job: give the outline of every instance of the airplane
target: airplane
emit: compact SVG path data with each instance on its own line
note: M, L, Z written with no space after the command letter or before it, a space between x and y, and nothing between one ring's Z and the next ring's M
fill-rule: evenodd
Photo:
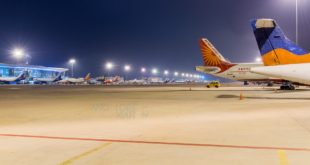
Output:
M0 77L0 83L8 84L13 83L20 82L18 81L25 80L27 76L27 71L23 71L16 77Z
M89 79L87 83L91 85L101 85L102 83L96 79L94 78L90 78L92 79Z
M59 74L55 77L51 78L33 78L33 83L36 84L45 84L57 82L62 80L61 73L57 73Z
M163 84L164 82L164 80L162 78L158 77L149 77L147 80L148 83L151 84Z
M89 73L84 77L86 78L68 78L58 81L58 83L63 84L81 84L88 83L88 82L91 78L90 73Z
M271 76L286 80L288 81L280 87L284 89L294 90L295 88L292 84L305 85L310 85L310 76L306 73L310 73L310 53L306 51L290 40L286 37L284 33L278 25L275 20L271 19L259 19L251 21L251 23L258 46L265 66L259 67L251 68L251 72L267 76Z
M114 84L116 84L124 82L124 79L122 77L118 76L113 76L115 77L97 77L96 80L97 81L105 85Z
M126 83L136 85L146 85L148 83L147 80L143 79L132 79L134 80L130 80L126 81Z
M203 59L204 63L204 66L196 66L196 71L197 71L223 78L239 81L243 81L244 85L248 85L248 81L255 82L267 82L270 87L273 83L271 82L281 81L274 78L270 78L270 76L267 76L255 73L250 72L251 68L256 67L263 66L263 64L255 63L232 63L225 59L222 55L212 44L208 39L204 38L200 40L200 46Z
M119 79L121 79L120 76L116 76L114 77L113 77L109 79L106 79L102 82L105 84L111 84L116 83L122 80Z

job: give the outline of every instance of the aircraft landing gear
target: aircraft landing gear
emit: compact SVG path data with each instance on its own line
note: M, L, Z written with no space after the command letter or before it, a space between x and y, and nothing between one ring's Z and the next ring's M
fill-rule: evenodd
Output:
M295 90L295 86L289 83L287 84L285 84L281 85L280 90Z
M268 82L267 85L268 87L272 87L273 85L273 83L272 82Z
M244 86L248 86L249 84L249 82L248 81L244 81Z

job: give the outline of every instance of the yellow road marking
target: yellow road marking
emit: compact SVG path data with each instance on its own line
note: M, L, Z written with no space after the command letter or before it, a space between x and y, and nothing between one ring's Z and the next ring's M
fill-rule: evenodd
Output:
M111 144L112 143L105 143L101 145L100 146L85 152L71 158L62 162L62 163L59 164L61 165L67 165L71 164L75 161L84 157L94 152L98 151L107 146Z
M278 150L278 156L280 165L289 165L289 163L287 157L286 151L282 150Z

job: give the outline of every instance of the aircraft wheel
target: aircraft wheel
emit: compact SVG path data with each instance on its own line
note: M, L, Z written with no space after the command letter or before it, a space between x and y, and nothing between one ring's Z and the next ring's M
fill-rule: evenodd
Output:
M290 85L289 88L289 90L295 90L295 87L292 85Z
M244 85L246 86L250 84L249 83L248 81L244 81Z
M273 85L274 84L269 82L267 85L268 87L272 87Z
M295 86L291 85L284 85L280 87L280 90L295 90Z

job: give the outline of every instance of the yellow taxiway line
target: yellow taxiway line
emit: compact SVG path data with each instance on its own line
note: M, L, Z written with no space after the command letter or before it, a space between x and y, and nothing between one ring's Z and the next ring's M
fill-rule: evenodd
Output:
M278 156L280 165L289 165L289 160L288 162L286 151L282 150L278 150Z
M95 148L82 153L67 160L66 160L59 164L60 165L69 165L73 163L73 162L82 158L89 155L102 149L106 147L112 143L105 143L101 145L100 146Z

